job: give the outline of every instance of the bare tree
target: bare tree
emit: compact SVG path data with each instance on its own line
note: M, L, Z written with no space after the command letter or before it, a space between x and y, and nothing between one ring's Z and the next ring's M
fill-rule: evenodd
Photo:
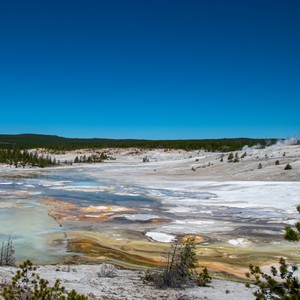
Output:
M15 248L11 239L11 237L9 237L7 242L2 242L2 244L0 254L0 266L14 266L15 264L15 255L14 257L15 252Z

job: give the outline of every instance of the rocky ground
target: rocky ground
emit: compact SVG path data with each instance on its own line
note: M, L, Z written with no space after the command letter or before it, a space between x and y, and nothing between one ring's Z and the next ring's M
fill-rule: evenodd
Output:
M39 266L37 272L41 277L47 279L52 286L56 279L60 279L63 286L70 290L74 289L78 292L89 296L90 299L134 300L139 299L172 299L177 300L200 299L217 300L254 299L252 293L253 289L248 288L242 283L214 279L208 287L197 287L182 289L157 289L150 285L143 284L141 278L145 274L141 271L117 270L108 274L103 271L103 265L58 265L52 266ZM0 279L2 283L9 283L9 279L16 273L16 268L8 267L0 267Z

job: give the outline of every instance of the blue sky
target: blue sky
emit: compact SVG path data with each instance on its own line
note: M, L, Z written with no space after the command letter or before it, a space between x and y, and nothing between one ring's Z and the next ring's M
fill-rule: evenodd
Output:
M300 1L234 0L189 0L85 1L12 1L1 1L0 8L0 96L1 106L0 133L35 133L54 134L71 137L144 138L153 139L217 138L222 137L286 137L300 133Z

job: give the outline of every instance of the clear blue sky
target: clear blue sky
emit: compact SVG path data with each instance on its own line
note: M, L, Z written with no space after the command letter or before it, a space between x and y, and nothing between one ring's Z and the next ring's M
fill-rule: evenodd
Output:
M237 137L285 137L300 133L300 0L293 0L225 0L147 0L43 1L0 1L0 98L1 104L0 133L42 133L76 137L141 138L166 139Z

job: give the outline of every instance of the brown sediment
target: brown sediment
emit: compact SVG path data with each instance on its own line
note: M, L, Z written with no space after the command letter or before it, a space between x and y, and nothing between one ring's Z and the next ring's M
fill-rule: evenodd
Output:
M244 268L239 266L230 265L225 263L215 262L204 262L200 263L201 268L205 267L211 270L213 270L214 273L219 274L225 274L221 277L226 277L228 273L229 274L236 276L236 277L245 278L245 274L248 270L248 268Z
M191 240L194 244L198 244L203 242L205 241L204 237L198 235L194 235L188 234L190 235L185 235L180 238L180 242L183 242L184 243L188 241L189 240Z
M95 261L99 260L106 261L112 260L116 263L125 264L137 267L138 266L156 266L165 264L164 255L170 250L170 245L165 243L153 243L145 241L141 242L137 241L124 242L118 242L93 233L80 232L74 233L75 232L68 234L69 242L69 250L73 252L78 252L95 259ZM210 252L211 257L206 257L204 262L200 257L199 268L207 267L215 272L213 273L229 273L239 277L243 277L247 269L246 266L234 265L224 262L215 261L216 257L216 253Z
M168 250L168 245L159 246L146 241L117 241L92 232L69 232L68 237L69 243L68 247L70 251L83 253L83 254L93 258L102 260L104 259L109 260L113 259L113 260L133 265L150 266L154 266L160 264L161 260L161 253Z
M68 232L69 250L73 252L78 252L91 259L95 262L100 261L109 261L128 268L134 268L152 266L156 266L164 264L164 256L170 249L170 245L167 243L151 242L146 240L117 240L111 239L97 233L91 232ZM280 253L283 251L282 247L275 247L266 254L266 250L259 247L244 248L234 247L220 247L220 245L210 245L209 247L197 244L196 247L196 252L199 264L199 268L207 267L211 270L213 274L217 274L219 278L228 278L234 276L245 280L245 272L247 272L249 264L269 266L276 263L276 256L280 257ZM296 261L300 258L291 255L287 258L291 261ZM286 246L287 253L291 253L292 246ZM184 236L187 238L193 236Z
M55 208L59 208L59 207L63 206L67 207L72 208L76 207L76 205L59 200L55 199L48 197L50 198L47 198L41 201L44 204L49 205Z
M103 213L112 212L112 213L119 212L133 212L137 210L129 208L125 207L119 206L114 206L110 205L112 206L94 206L82 207L80 210L83 212L94 212L99 213L99 212Z
M128 231L124 230L120 233L120 228L111 229L111 233L117 233L118 238L114 239L112 235L106 236L96 232L80 231L75 232L67 231L68 247L69 251L80 254L81 261L87 260L91 263L106 262L113 263L126 268L136 269L164 264L162 257L170 250L170 244L151 241L143 236L138 224L136 230ZM202 244L207 238L197 235L188 234L180 236L180 241L184 242L189 238L193 239L196 245L196 252L200 267L208 267L213 274L219 274L218 276L222 278L228 278L233 275L244 279L244 275L250 263L256 265L270 265L277 262L276 259L281 257L283 252L290 262L294 262L299 261L299 256L292 245L272 245L272 247L268 244L235 246L225 243L210 243L207 246ZM82 207L69 203L53 199L48 199L43 201L52 208L48 214L55 218L58 223L67 220L86 222L103 222L117 218L124 218L124 212L128 212L135 211L125 207L119 206L92 206ZM162 220L157 219L153 219L153 224Z
M95 222L102 222L109 221L120 218L125 218L126 220L124 213L133 213L137 211L136 209L122 206L112 205L90 206L86 206L84 207L73 204L55 199L48 199L41 201L45 204L51 206L49 210L48 215L52 217L60 224L65 221L69 221L88 222L92 223ZM138 220L134 222L140 223L157 224L161 224L170 222L170 219L156 218L143 221Z
M2 170L5 172L0 175L1 178L12 178L10 179L18 178L30 178L37 177L40 175L37 173L25 173L21 174L19 173L17 174L5 173L6 170ZM20 171L19 169L13 169L15 170ZM21 171L23 171L22 169ZM24 172L26 172L25 170Z
M92 222L103 222L117 218L124 217L123 212L134 212L137 210L129 208L120 206L112 206L114 205L106 206L90 206L84 207L80 206L70 203L54 199L48 199L43 201L44 203L53 207L53 208L49 210L48 214L52 217L59 223L66 221Z
M167 223L171 222L171 219L166 219L160 218L162 219L156 218L152 218L154 219L150 219L148 220L142 221L143 223L156 224L160 224Z

